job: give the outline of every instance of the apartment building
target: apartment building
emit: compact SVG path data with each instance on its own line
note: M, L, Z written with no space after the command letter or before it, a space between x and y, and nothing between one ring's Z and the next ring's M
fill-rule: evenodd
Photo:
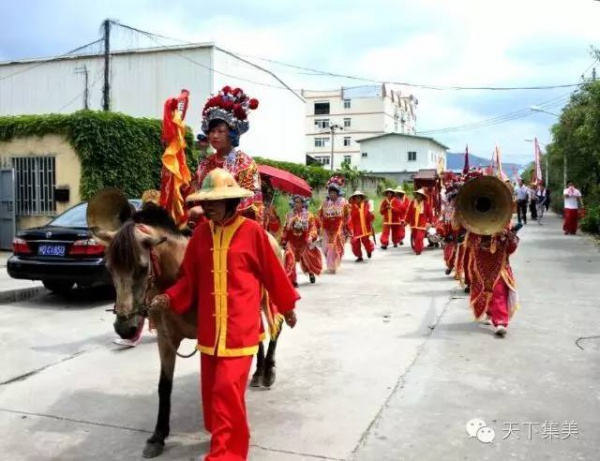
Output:
M413 95L388 85L370 85L325 91L303 90L302 95L306 100L306 154L327 166L331 166L331 158L333 153L334 168L338 168L345 160L353 166L359 166L361 157L359 140L387 133L415 135L417 99Z

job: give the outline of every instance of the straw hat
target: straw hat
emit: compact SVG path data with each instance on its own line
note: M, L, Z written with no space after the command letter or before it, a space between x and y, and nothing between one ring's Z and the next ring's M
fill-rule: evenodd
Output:
M419 194L424 197L425 197L426 199L427 195L424 189L422 188L419 189L414 192L414 194Z
M142 195L141 199L143 204L148 203L153 203L157 205L160 205L160 191L158 190L146 190Z
M359 196L366 197L366 195L362 192L360 190L356 190L350 197L351 198Z
M398 194L402 194L406 195L406 192L400 187L396 187L398 188L394 189L394 192Z
M212 201L230 199L238 199L251 197L254 193L239 186L231 174L225 170L220 168L216 168L209 173L202 183L201 189L187 197L186 201L190 202L203 201Z
M392 193L396 193L396 190L392 188L388 188L383 191L384 195L385 194L389 192Z

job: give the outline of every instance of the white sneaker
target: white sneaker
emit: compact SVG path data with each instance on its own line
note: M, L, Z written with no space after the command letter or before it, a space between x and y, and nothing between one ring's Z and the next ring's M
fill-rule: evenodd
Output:
M507 332L507 328L506 327L502 325L499 325L495 327L495 334L498 336L503 337L505 336Z
M112 341L116 344L119 345L126 347L134 347L139 343L140 339L134 340L136 341L132 340L117 338Z
M486 318L478 321L482 325L488 325L486 326L492 325L491 317L487 316L486 317Z

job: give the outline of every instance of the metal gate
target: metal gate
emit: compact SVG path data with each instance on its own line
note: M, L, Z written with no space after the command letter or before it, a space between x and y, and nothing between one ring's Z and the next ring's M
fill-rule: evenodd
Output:
M16 228L15 197L15 174L14 169L0 169L0 249L5 250L10 250L12 246L12 242L15 236Z

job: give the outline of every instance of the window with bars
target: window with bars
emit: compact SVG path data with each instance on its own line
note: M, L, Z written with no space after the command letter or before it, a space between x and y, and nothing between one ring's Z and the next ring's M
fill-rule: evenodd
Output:
M314 137L314 143L315 147L327 147L329 144L329 138Z
M56 205L54 195L54 191L56 178L55 157L51 156L46 156L42 157L15 157L11 158L11 164L15 171L15 210L17 216L48 215L53 215L56 210Z

